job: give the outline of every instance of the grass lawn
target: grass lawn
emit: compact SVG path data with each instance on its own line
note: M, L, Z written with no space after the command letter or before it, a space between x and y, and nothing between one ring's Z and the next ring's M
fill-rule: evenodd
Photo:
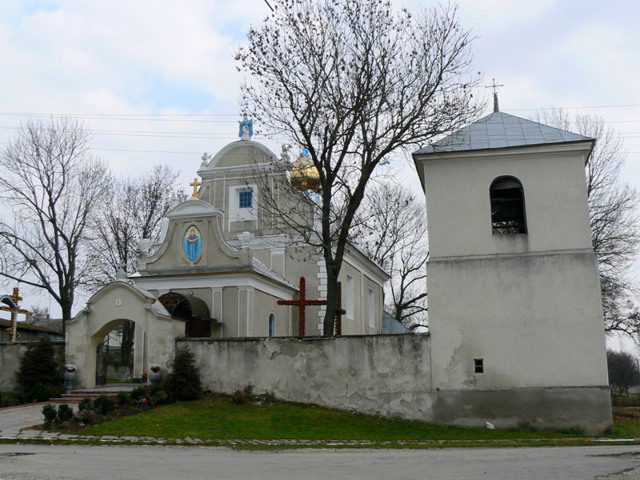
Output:
M253 399L243 404L234 404L226 396L213 396L199 401L174 403L139 414L123 417L100 424L83 428L82 433L86 435L149 436L170 439L189 437L210 441L223 440L273 440L277 439L304 440L366 440L378 442L456 440L456 441L509 439L520 440L573 438L577 440L587 438L576 432L543 432L512 430L490 430L478 428L467 428L433 425L422 422L383 418L334 410L316 406Z

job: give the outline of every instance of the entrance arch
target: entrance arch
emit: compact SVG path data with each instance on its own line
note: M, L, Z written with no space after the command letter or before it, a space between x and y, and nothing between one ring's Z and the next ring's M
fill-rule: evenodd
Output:
M135 342L138 346L134 355L134 376L142 376L152 362L164 366L173 357L175 339L185 335L185 321L171 316L164 306L150 293L133 285L118 281L105 287L92 296L84 310L67 323L66 356L66 362L75 364L78 369L78 386L93 387L96 383L96 353L99 344L112 329L126 320L132 320L136 326Z
M200 298L175 292L169 292L158 297L158 300L173 317L185 320L185 336L188 338L212 337L212 322L208 305Z
M113 338L113 334L119 327L128 324L132 324L134 337L140 329L136 327L136 322L128 319L119 319L109 322L95 334L97 344L96 351L96 377L95 381L96 385L105 385L109 379L114 377L109 377L109 368L111 365L111 373L119 379L124 371L118 371L116 360L121 360L123 356L127 357L127 361L126 366L132 367L125 373L129 377L140 377L146 369L146 347L144 343L144 331L141 337L143 341L139 344L135 341L128 347L123 344L123 338L119 339L119 344L112 347L110 343L111 340L118 340ZM142 355L136 355L137 349L142 349ZM114 359L114 348L118 358ZM125 347L124 355L122 351Z

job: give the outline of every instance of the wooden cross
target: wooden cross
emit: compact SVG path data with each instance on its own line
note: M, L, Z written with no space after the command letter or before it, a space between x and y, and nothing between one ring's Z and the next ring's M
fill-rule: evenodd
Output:
M11 312L11 326L7 330L10 336L10 342L15 343L20 335L17 331L17 317L18 313L25 314L31 313L27 310L19 308L19 303L23 298L19 294L19 288L15 287L13 290L13 294L8 298L11 298L16 308L5 306L0 307L0 310L5 311Z
M299 336L304 338L305 332L305 321L306 311L305 313L306 306L312 306L327 305L327 300L308 300L306 297L306 280L304 276L300 276L299 300L278 300L277 305L286 305L297 306L299 309Z
M190 200L196 200L199 198L198 195L198 187L202 185L202 183L198 181L197 177L195 177L193 183L188 184L193 187L193 192L191 198L190 196Z
M305 334L306 312L306 306L316 306L327 305L327 300L310 300L306 298L306 280L304 276L300 277L299 298L298 300L278 300L277 305L284 305L297 306L299 310L299 336L303 338ZM341 318L345 311L340 308L340 288L338 291L338 307L336 315L336 322L335 329L336 335L341 336Z

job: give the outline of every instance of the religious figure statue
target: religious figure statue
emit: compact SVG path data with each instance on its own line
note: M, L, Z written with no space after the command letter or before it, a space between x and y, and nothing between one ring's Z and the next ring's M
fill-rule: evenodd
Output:
M205 151L201 158L201 168L206 167L212 158L213 157L206 152Z
M239 124L239 137L244 140L250 139L253 134L253 123L252 119L249 119L246 113L243 116L243 120L238 122Z
M282 144L281 156L281 160L285 163L289 163L290 161L290 155L289 153L292 147L292 146L288 144L284 144L283 146Z

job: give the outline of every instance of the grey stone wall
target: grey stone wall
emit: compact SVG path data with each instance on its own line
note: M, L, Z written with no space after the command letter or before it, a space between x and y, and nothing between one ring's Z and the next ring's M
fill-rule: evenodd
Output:
M31 344L31 342L19 342L17 343L0 343L0 391L4 391L11 390L16 388L16 377L19 367L20 360ZM52 342L56 351L60 363L62 368L64 361L64 342L59 341L57 342Z
M484 427L488 421L499 428L526 428L549 429L577 428L595 434L608 431L611 427L611 413L608 388L595 386L575 387L551 386L536 388L484 389L475 387L453 390L443 390L431 385L431 337L426 335L402 335L350 336L335 338L309 337L302 339L297 338L183 339L176 341L176 348L188 348L193 352L205 387L215 392L230 393L251 384L256 393L270 393L283 400L317 404L365 413L414 419L443 424Z
M177 348L187 347L194 353L205 388L218 392L230 393L251 383L256 393L271 393L276 397L284 400L318 404L343 409L351 409L366 413L429 420L431 410L430 359L430 340L428 335L404 335L351 336L336 338L248 338L227 340L203 339L187 339L177 341Z

